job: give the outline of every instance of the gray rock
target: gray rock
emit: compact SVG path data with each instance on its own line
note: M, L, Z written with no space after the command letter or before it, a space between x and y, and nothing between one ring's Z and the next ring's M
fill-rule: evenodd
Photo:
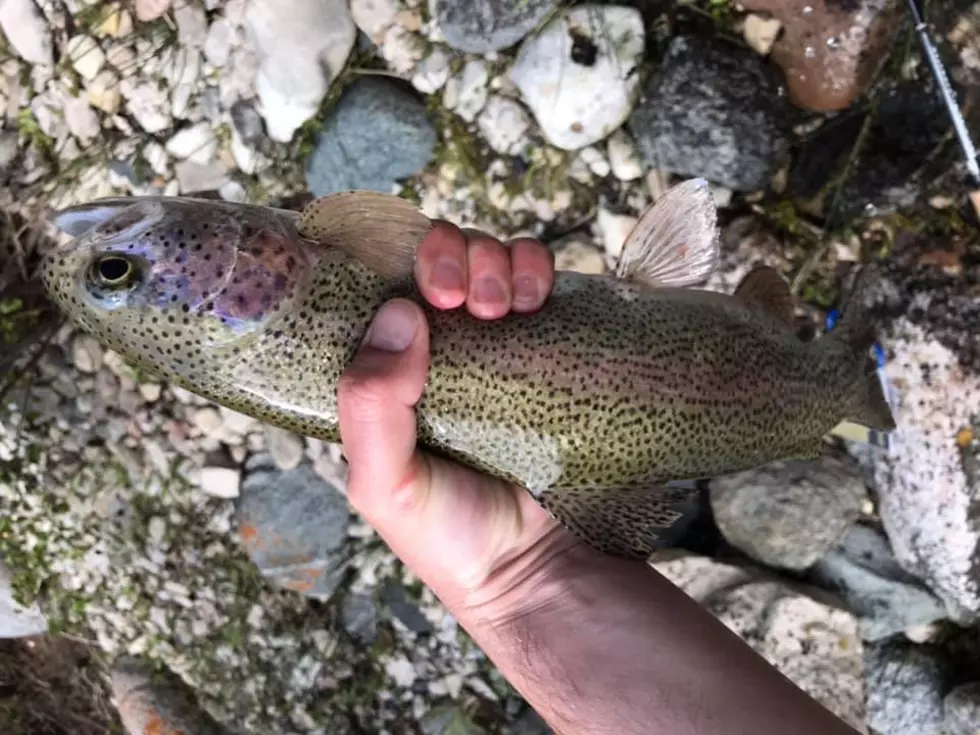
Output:
M528 710L524 714L505 730L506 735L551 735L552 731L544 720L533 710Z
M12 165L16 158L18 153L18 133L12 130L0 132L0 172L5 174Z
M251 102L246 100L239 100L230 107L230 114L234 128L243 141L248 144L253 144L260 140L264 137L262 118Z
M25 608L14 599L12 587L12 575L0 561L0 639L24 637L45 634L48 629L47 621L36 603Z
M729 542L751 556L771 566L798 570L808 568L824 556L857 520L866 494L863 479L856 463L827 456L817 461L803 462L777 462L749 471L717 478L711 484L710 500L717 525Z
M384 599L390 613L407 627L412 632L422 634L432 632L431 624L418 607L407 599L406 590L400 584L392 583L385 588Z
M781 95L778 77L755 52L706 38L680 36L672 41L661 68L650 80L643 96L630 118L629 125L648 167L665 169L679 175L703 177L714 183L736 190L754 190L764 187L782 162L788 151L786 114L787 104Z
M943 700L945 735L976 735L980 730L980 682L973 682L968 684L961 685L952 690Z
M837 546L812 568L811 573L814 580L833 589L844 598L850 609L859 616L862 636L865 640L880 640L902 632L910 627L928 624L946 617L946 607L917 579L903 570L896 560L885 535L876 529L861 524L851 528Z
M922 648L893 639L892 641L867 645L865 651L868 721L869 726L882 735L942 735L943 709L941 666L928 649Z
M461 0L429 0L430 15L435 18L446 41L450 46L465 52L483 54L512 46L537 27L558 4L555 0L474 0L465 2Z
M418 97L403 86L387 79L362 78L347 89L324 122L306 172L309 189L316 197L350 189L366 189L389 193L399 180L417 174L431 159L436 141L436 134Z
M238 502L239 534L252 560L264 575L279 586L299 592L309 597L324 600L331 596L339 583L348 563L341 552L345 546L349 515L346 499L316 473L308 462L292 470L279 470L268 453L251 457L247 464Z
M347 595L344 599L341 612L344 626L348 633L361 639L367 643L372 643L377 637L377 609L373 599L369 595L353 593Z

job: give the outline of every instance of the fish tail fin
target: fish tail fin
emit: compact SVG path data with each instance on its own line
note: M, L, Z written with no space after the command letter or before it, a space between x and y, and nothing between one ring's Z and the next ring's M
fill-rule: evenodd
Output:
M878 374L876 360L868 354L875 343L875 326L868 300L868 292L876 276L876 270L871 266L866 266L858 275L848 297L843 305L842 316L837 327L827 334L827 338L844 343L853 354L865 357L861 370L861 378L857 383L846 419L872 429L889 432L897 427Z

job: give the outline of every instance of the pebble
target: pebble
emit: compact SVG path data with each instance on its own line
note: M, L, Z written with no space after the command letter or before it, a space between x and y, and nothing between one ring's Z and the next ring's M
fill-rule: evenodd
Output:
M84 143L96 138L101 133L101 127L99 117L88 101L86 97L70 97L65 100L63 110L66 123L71 134Z
M390 193L399 180L414 175L427 165L435 149L436 133L428 119L422 102L408 89L387 79L366 76L348 88L324 121L313 153L308 161L306 174L309 190L316 196L354 189L366 189Z
M229 177L227 169L217 161L204 165L192 160L183 160L175 164L174 170L180 194L192 194L219 190L227 181Z
M607 142L607 152L612 173L618 180L626 182L633 181L642 177L644 172L643 166L635 144L629 134L622 129L618 129L609 138Z
M206 436L210 436L219 432L223 427L223 421L221 413L215 407L204 407L193 412L190 417L191 423L195 426Z
M944 735L976 735L980 730L980 681L961 685L953 689L944 699L943 707L944 711Z
M83 333L78 333L72 341L72 358L74 366L81 372L90 374L98 372L102 368L104 355L101 345L90 335Z
M264 135L262 119L252 102L248 100L239 100L232 105L229 111L235 133L237 133L243 143L251 145L261 140Z
M106 55L95 39L86 35L77 35L68 40L66 47L66 53L75 69L83 79L88 80L94 79L106 62Z
M587 236L579 233L572 233L554 244L553 249L555 253L555 271L567 270L587 274L601 274L607 271L602 252Z
M53 64L53 43L47 23L33 0L4 0L0 5L0 28L16 54L29 63L49 67Z
M277 0L251 0L247 6L246 22L259 59L256 87L259 101L259 111L265 120L269 137L278 142L289 142L298 128L316 113L332 81L342 69L354 45L356 31L347 0L292 0L286 13Z
M171 4L171 0L135 0L135 12L137 19L143 22L149 22L157 19L163 16L169 9Z
M623 124L629 115L636 98L638 77L633 71L640 61L646 42L642 15L632 7L597 5L568 9L523 43L509 74L548 140L554 146L568 150L578 149L602 140Z
M840 542L811 569L811 577L820 584L831 588L847 602L849 608L858 615L862 637L866 640L879 640L944 619L946 615L945 606L917 579L903 570L897 562L883 532L868 526L856 525L849 530Z
M122 96L118 88L119 80L115 72L110 69L104 69L86 84L87 99L91 105L110 115L114 115L120 108L122 101Z
M395 0L351 0L350 5L351 16L356 26L377 45L381 44L388 29L395 24L399 13L399 3Z
M6 173L16 159L18 154L18 132L9 130L0 132L0 173Z
M882 735L943 735L943 674L942 667L926 647L920 647L895 639L867 645L864 656L867 681L867 724Z
M139 124L145 132L153 134L161 132L170 126L172 121L170 114L171 110L168 95L157 86L148 82L136 83L127 77L120 82L119 90L126 101L126 108Z
M604 245L605 252L613 259L618 259L627 238L638 222L637 218L630 215L616 213L600 206L596 218L596 223Z
M453 79L444 96L444 104L468 122L474 121L478 113L483 109L488 97L488 68L485 61L478 59L467 61L459 77Z
M217 153L218 143L213 127L209 122L204 121L182 129L172 136L166 144L166 152L177 158L195 162L205 166L212 161Z
M511 98L495 95L488 99L477 121L479 129L489 145L494 151L506 155L519 155L529 143L528 134L532 122L521 105Z
M713 183L739 191L749 191L765 187L783 163L788 150L785 102L779 91L778 81L760 58L750 50L703 37L677 36L671 42L659 72L651 78L628 124L647 166L687 177L703 177Z
M162 385L155 383L140 383L138 389L140 394L144 400L149 403L153 403L160 399L162 392Z
M449 45L460 51L477 54L485 54L512 46L536 28L558 4L556 0L472 0L468 2L460 2L453 0L435 0L430 7L442 36Z
M178 2L174 7L173 14L177 27L179 44L188 49L203 48L208 35L208 26L206 14L204 8L196 2Z
M837 543L857 520L867 496L860 467L855 461L827 455L815 461L774 462L749 471L715 478L711 481L710 504L719 529L728 542L750 556L776 568L803 570L816 563Z
M377 634L377 609L372 598L365 594L351 593L345 596L341 611L344 626L348 633L369 644L375 641Z
M601 179L608 176L611 170L610 164L605 158L600 150L596 147L592 146L584 147L580 152L580 157L586 164L591 172Z
M424 58L420 61L412 77L412 85L420 92L424 94L432 94L443 88L449 78L450 72L450 57L443 49L436 47Z
M239 535L252 560L263 574L278 586L321 600L329 599L340 582L348 563L342 552L346 541L349 513L346 499L314 472L308 461L291 470L279 470L270 454L258 454L248 460L241 498L238 504Z
M200 469L200 485L202 490L209 495L219 498L230 499L238 497L241 483L240 473L237 469L219 466L207 466Z
M789 98L794 104L809 110L827 112L845 109L857 100L869 87L905 18L905 5L899 0L857 0L843 4L833 0L747 0L741 4L748 10L769 13L783 25L782 34L772 47L771 58L784 72Z
M203 47L203 53L210 63L218 67L223 67L227 62L231 51L232 28L228 20L224 18L219 18L214 21L208 29L206 38Z
M782 29L782 22L775 18L767 17L753 13L745 18L743 29L743 36L750 47L758 53L764 56L769 54Z
M290 431L275 426L265 425L266 447L271 455L277 467L283 470L289 470L297 468L305 455L305 447L302 437Z

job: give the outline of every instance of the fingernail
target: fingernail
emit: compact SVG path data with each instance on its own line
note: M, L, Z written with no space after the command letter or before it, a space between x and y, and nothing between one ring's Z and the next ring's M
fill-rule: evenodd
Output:
M432 271L431 278L432 284L435 288L450 290L461 290L465 288L464 276L462 269L457 261L451 258L443 257L437 261Z
M538 279L532 276L526 275L520 275L515 277L514 286L514 305L520 307L529 307L537 304L540 292Z
M473 296L476 301L487 304L494 303L501 303L505 301L506 295L500 279L493 276L485 276L476 281L474 287Z
M378 349L391 352L402 352L411 345L418 330L418 322L416 312L409 304L399 301L395 301L385 305L380 309L371 326L366 339L368 346Z

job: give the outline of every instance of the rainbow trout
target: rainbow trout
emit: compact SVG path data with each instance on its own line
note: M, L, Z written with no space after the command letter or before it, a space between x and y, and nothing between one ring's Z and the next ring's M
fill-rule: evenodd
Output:
M762 266L747 275L733 295L692 288L706 278L718 262L715 210L706 182L695 178L673 188L645 212L626 243L614 274L557 273L552 295L540 311L484 322L461 308L442 312L426 304L413 281L415 249L431 227L431 221L405 200L379 193L351 192L319 198L300 213L264 207L179 197L108 198L65 210L54 221L74 239L47 254L42 277L52 298L80 328L140 367L224 406L308 436L339 442L336 385L379 306L390 297L409 297L424 306L431 330L430 372L417 412L420 447L525 487L560 523L603 552L643 557L673 540L692 506L692 491L670 483L749 469L775 460L817 458L828 433L844 420L886 432L895 426L868 352L873 340L861 299L853 298L837 329L810 343L796 337L789 287L776 271Z

